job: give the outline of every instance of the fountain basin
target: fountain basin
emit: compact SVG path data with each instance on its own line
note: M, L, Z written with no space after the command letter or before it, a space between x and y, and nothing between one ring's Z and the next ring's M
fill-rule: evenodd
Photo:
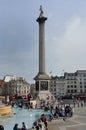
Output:
M0 106L0 116L12 116L13 114L12 110L12 106Z
M26 122L25 123L28 129L32 128L33 124L33 122L40 118L41 114L47 114L48 112L43 111L45 110L35 109L29 109L31 110L26 109L22 109L18 107L16 107L12 109L13 111L13 116L6 116L8 117L4 116L0 117L0 124L2 124L3 125L5 130L12 130L15 124L18 123L18 127L21 128L22 126L22 122Z

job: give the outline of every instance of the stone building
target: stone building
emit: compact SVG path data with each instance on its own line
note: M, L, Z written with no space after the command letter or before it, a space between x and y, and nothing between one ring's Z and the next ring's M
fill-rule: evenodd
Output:
M65 76L59 76L61 77L55 76L53 77L52 75L51 77L50 90L54 96L61 95L59 96L66 95L71 95L69 94L75 95L81 93L86 93L86 70L77 70L77 71L73 73L69 73L65 72L64 75Z
M51 76L50 90L55 97L59 95L61 95L59 96L65 95L65 81L64 76L59 76L61 77L55 76Z
M26 94L26 96L29 92L30 94L30 85L24 78L20 77L12 76L13 75L9 76L8 75L4 77L4 81L3 86L2 95L6 96L7 95L11 96L9 95L15 95L16 94L21 95Z

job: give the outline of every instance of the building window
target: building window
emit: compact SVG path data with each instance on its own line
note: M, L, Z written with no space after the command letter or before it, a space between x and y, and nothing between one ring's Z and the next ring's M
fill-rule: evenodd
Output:
M76 81L73 82L76 84Z
M68 88L70 88L69 84L67 87Z
M86 89L84 90L85 92L86 94Z
M54 91L56 91L56 88L54 88Z
M70 93L70 90L68 88L68 93Z
M81 88L80 92L82 93L83 92Z
M56 84L56 81L53 82Z
M74 92L76 93L77 91L75 88Z
M79 83L82 84L82 82Z
M72 88L71 93L73 93L73 89Z
M71 88L73 88L73 85L71 85Z

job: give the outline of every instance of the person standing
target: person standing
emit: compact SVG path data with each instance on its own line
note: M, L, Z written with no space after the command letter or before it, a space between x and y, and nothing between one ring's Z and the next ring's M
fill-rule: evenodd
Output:
M22 122L22 129L20 130L27 130L25 123L26 122Z
M18 124L14 124L16 125L13 127L13 130L18 130Z

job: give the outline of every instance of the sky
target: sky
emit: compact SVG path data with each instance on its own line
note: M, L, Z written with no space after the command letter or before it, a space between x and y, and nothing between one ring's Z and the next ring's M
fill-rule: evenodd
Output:
M2 80L5 75L14 75L25 78L29 83L34 83L34 82L33 78L37 75L39 69L38 66L39 61L38 57L39 43L39 26L36 20L39 16L40 11L39 10L41 4L44 12L44 16L48 18L45 24L45 45L46 49L45 52L46 59L45 57L46 65L46 73L49 75L56 76L56 75L60 76L64 74L64 72L72 73L78 70L86 70L86 57L85 59L86 53L86 0L33 0L0 0L0 80L1 78Z

